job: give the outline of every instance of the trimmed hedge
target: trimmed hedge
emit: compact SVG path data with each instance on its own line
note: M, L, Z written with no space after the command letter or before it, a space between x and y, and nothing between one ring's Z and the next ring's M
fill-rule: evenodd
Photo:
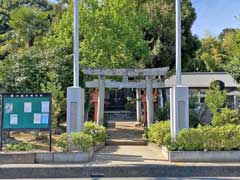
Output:
M182 130L178 135L176 141L168 146L170 151L171 150L176 150L181 151L185 150L192 151L212 151L233 150L239 150L240 148L240 126L233 125L231 124L227 124L229 125L215 127L209 126L201 126L195 129L194 128L186 129Z
M148 140L159 145L167 146L168 149L172 151L212 151L235 150L240 150L240 125L229 124L222 126L215 126L217 127L209 126L199 126L195 128L184 129L178 134L175 142L171 142L170 131L170 125L169 121L162 121L151 125L148 131Z

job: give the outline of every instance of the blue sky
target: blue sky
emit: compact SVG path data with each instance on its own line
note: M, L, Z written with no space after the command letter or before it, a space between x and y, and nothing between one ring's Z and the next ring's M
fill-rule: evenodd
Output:
M214 36L215 36L219 35L224 28L240 28L240 18L236 20L236 16L240 17L240 0L191 0L194 7L197 13L197 18L193 25L192 30L193 34L197 34L200 38L204 37L206 31L207 31Z
M207 31L208 32L212 35L216 36L220 34L223 29L228 28L240 28L240 17L238 21L235 16L240 16L240 0L191 0L192 4L195 9L197 14L197 18L193 25L192 30L193 34L196 34L198 37L203 38ZM57 1L55 0L49 0L52 1Z

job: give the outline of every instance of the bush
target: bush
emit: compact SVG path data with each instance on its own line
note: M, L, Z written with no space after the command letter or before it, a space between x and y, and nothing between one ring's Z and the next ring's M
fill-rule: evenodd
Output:
M215 126L222 126L228 124L232 124L239 125L240 123L238 115L238 111L236 110L232 110L228 108L223 108L219 113L215 113L212 119L212 125Z
M159 145L166 145L170 144L171 140L170 131L170 121L160 121L155 123L150 126L147 133L148 139L151 142L155 143Z
M91 147L93 146L93 140L92 136L81 132L82 133L72 133L71 135L70 144L69 142L70 150L77 151L86 151Z
M176 150L183 151L181 150L196 151L203 151L201 150L210 151L232 150L235 150L240 149L240 126L237 126L229 124L228 125L216 127L208 126L199 126L198 128L194 129L195 128L186 129L182 130L178 135L176 141L174 142L169 146L168 145L169 150Z
M104 142L104 141L106 137L106 128L104 126L100 126L96 124L93 122L86 122L84 123L84 127L83 131L84 133L89 135L92 136L94 145L96 145L96 144Z
M182 151L187 150L191 151L198 150L203 150L203 137L201 128L192 128L188 129L183 129L178 135L176 141L171 144L168 148L170 149L168 150L178 150Z
M71 133L71 136L68 141L67 135L66 133L62 134L58 140L57 141L57 146L60 147L61 151L86 151L91 147L93 146L93 140L92 136L89 135L82 132L78 133Z
M4 149L4 151L31 151L33 149L32 145L28 143L22 143L24 142L17 144L7 144Z

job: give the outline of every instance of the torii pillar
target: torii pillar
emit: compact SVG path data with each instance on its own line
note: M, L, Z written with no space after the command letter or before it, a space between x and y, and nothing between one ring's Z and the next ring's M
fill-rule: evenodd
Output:
M136 109L137 119L137 123L140 124L142 122L141 117L142 112L141 105L141 89L136 89Z
M147 127L149 128L152 123L153 123L154 119L154 108L153 101L152 86L152 78L150 76L146 76L146 97L147 113Z
M104 121L104 109L105 93L105 80L104 76L100 76L98 82L98 87L99 89L98 96L99 94L98 98L98 102L97 117L97 124L99 125L103 125Z

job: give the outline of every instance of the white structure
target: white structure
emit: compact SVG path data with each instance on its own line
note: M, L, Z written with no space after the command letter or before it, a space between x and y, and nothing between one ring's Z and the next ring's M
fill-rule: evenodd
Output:
M79 42L78 21L78 0L74 0L74 86L67 89L67 132L69 136L71 132L78 132L82 131L83 127L84 119L84 89L80 88L79 85Z
M188 87L182 86L181 79L181 0L176 0L176 5L175 3L176 9L176 80L177 78L176 86L171 89L170 98L170 102L171 104L170 109L171 129L171 136L174 141L175 139L177 134L181 129L190 127L189 126L189 106Z

